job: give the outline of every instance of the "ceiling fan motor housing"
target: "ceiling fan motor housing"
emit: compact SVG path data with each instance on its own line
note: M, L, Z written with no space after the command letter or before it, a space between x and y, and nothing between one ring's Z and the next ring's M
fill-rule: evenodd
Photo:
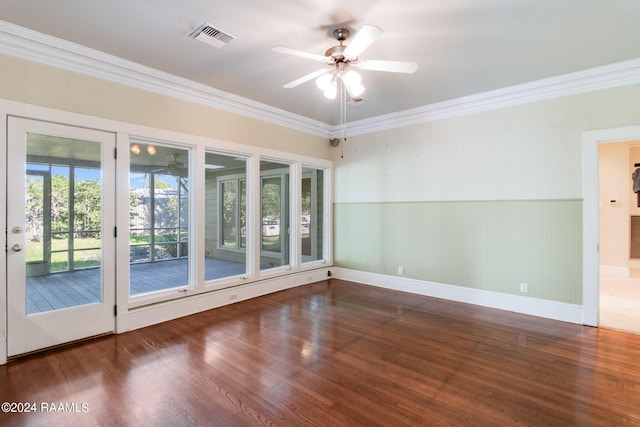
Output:
M333 34L338 41L342 42L348 38L350 34L350 31L346 29L342 28L337 28L339 29L334 30Z

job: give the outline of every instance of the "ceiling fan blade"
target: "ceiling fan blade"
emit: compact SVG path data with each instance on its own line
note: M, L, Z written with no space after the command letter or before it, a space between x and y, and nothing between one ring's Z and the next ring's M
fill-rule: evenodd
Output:
M371 25L364 25L345 49L344 55L349 58L356 58L379 37L383 34L383 31L378 27Z
M418 65L414 62L397 61L377 60L362 60L357 63L357 67L364 70L379 71L402 73L410 74L416 72Z
M305 58L314 60L320 62L325 62L329 59L322 55L311 53L289 48L283 47L273 47L272 49L274 52L286 54Z
M321 75L331 70L331 68L322 68L297 79L284 85L284 88L293 88L301 84L320 76Z

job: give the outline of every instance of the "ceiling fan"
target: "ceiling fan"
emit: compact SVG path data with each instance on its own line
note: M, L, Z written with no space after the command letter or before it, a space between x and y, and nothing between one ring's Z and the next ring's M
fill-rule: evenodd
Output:
M343 43L350 35L349 30L342 28L335 29L333 33L339 44L330 48L322 55L302 51L283 47L273 47L274 52L297 56L325 63L327 66L290 82L284 85L284 88L292 88L316 78L316 83L327 98L335 99L338 88L338 81L342 81L344 87L352 99L358 97L363 93L365 88L361 83L361 76L351 67L356 67L362 70L380 71L411 74L417 70L417 63L413 62L380 60L360 60L359 55L373 43L384 32L379 28L372 25L364 25L347 46Z
M165 166L158 169L153 170L154 173L165 171L167 175L181 176L186 174L186 169L183 163L177 159L180 157L181 153L172 152L174 153L170 153L172 158L168 160Z

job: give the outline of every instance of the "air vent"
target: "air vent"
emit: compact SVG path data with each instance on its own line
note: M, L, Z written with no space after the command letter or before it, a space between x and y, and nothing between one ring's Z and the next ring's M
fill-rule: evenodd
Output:
M234 35L214 27L210 24L206 22L189 35L190 37L218 48L222 48L237 38Z

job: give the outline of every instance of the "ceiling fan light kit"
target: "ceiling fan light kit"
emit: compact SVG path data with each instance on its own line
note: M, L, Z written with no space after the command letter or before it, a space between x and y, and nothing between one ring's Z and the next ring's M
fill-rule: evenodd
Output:
M139 155L141 152L141 146L136 143L131 145L130 150L132 154ZM156 147L154 145L148 144L146 148L147 153L151 156L155 155L157 151Z
M360 74L353 70L349 69L345 70L343 62L334 73L328 74L325 73L316 79L316 84L326 97L330 99L335 99L337 94L338 84L338 79L340 79L344 85L351 98L355 98L360 96L364 92L365 88L361 83L362 78Z

